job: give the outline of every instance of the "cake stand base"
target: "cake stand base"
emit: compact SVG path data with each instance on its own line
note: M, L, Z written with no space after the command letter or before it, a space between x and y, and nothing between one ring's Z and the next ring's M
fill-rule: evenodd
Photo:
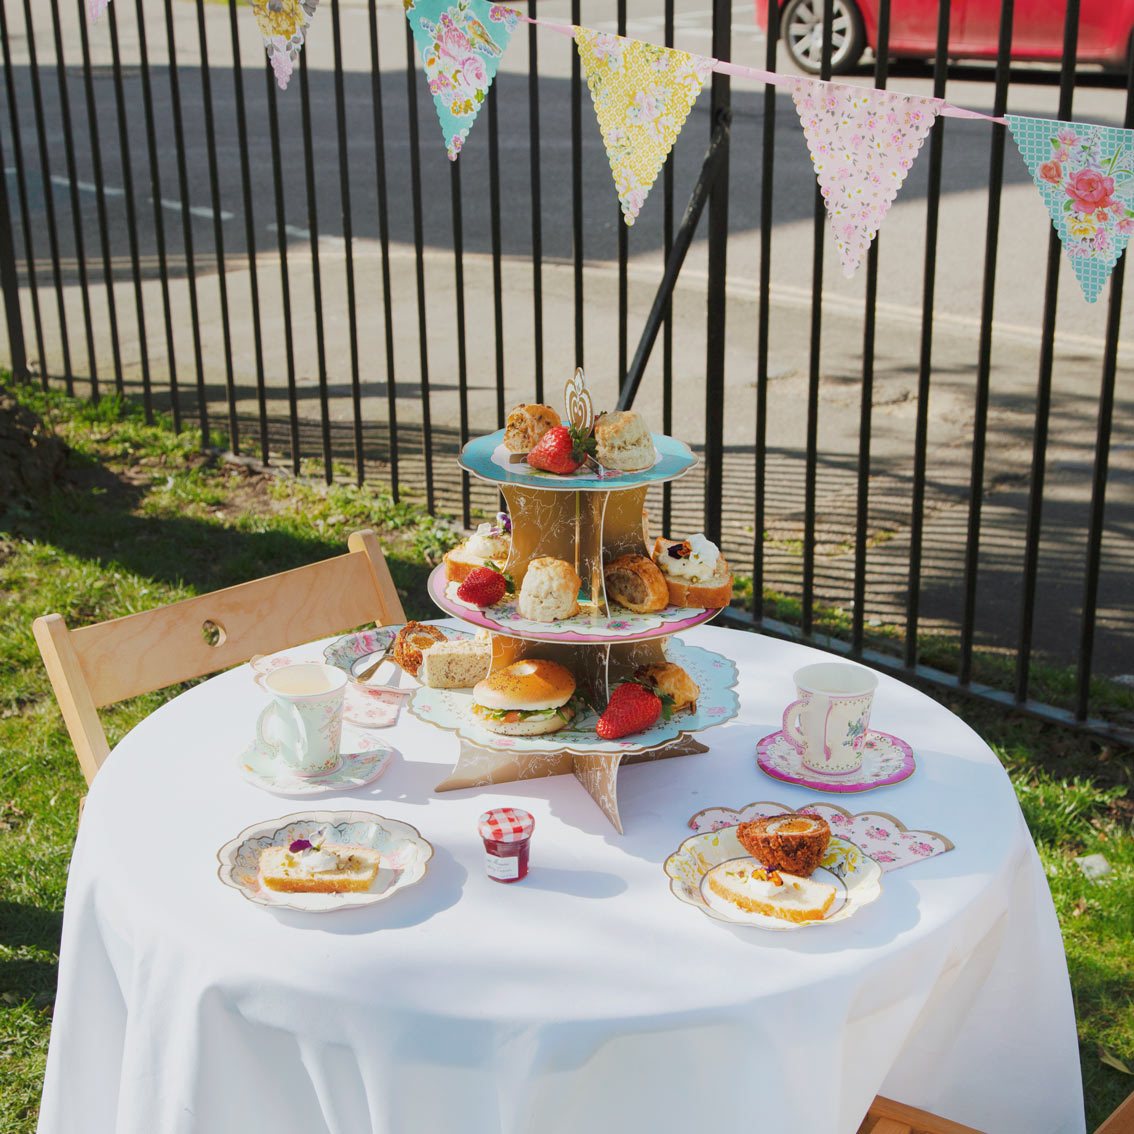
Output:
M516 752L479 746L462 739L458 760L449 776L435 788L440 792L573 773L620 835L624 832L618 806L617 779L620 766L708 752L709 748L688 735L650 749L635 753L584 752L565 750L554 752Z

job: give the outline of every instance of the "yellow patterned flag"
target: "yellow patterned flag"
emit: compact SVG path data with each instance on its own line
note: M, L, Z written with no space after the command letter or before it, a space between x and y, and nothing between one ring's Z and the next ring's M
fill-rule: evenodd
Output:
M632 226L691 109L713 69L714 59L575 26L574 37L591 94L626 224Z

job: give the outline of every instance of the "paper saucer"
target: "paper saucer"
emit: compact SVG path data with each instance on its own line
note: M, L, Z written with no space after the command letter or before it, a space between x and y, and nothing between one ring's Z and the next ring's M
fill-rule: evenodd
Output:
M272 794L292 796L313 796L348 792L376 780L388 768L393 754L390 747L361 729L344 724L340 762L334 770L315 777L299 776L283 762L274 748L257 739L241 752L238 762L245 779Z
M860 768L851 773L835 776L824 776L804 766L801 755L781 729L764 737L757 743L757 763L761 770L774 779L822 792L837 793L858 793L898 783L908 778L914 773L916 766L913 752L908 743L895 736L868 729L863 744L863 762Z

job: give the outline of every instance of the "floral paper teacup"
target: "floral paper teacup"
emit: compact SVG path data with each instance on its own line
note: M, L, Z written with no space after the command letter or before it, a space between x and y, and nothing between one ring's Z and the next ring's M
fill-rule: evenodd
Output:
M274 699L261 713L257 725L258 735L265 744L272 748L295 775L303 777L317 776L333 771L339 766L344 697L348 681L347 673L332 666L319 663L304 663L271 670L256 678Z
M841 663L818 663L801 668L794 675L798 697L785 710L783 716L783 733L800 754L804 766L809 770L824 775L848 775L862 766L864 745L877 678L870 670L860 666Z

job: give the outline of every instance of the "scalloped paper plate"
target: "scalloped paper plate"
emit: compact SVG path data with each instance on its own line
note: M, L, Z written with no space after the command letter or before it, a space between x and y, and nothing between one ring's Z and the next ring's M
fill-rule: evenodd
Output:
M218 876L223 883L237 890L251 902L271 908L282 908L321 913L370 905L385 900L422 879L433 854L433 846L410 824L362 811L309 811L252 824L218 851ZM277 892L260 887L258 872L259 853L265 847L285 845L323 830L330 843L347 843L373 847L381 853L380 869L369 891L337 894Z
M845 920L881 896L881 867L847 840L833 836L816 876L820 880L836 886L835 903L826 917L819 921L796 923L745 911L710 893L707 899L702 882L711 869L725 862L742 859L756 863L737 839L735 826L693 835L685 840L663 865L669 879L671 892L682 902L700 909L708 917L732 924L752 926L772 931L798 930Z
M700 687L701 692L695 713L676 713L667 721L661 719L648 730L620 740L602 740L594 731L598 716L592 709L582 714L567 727L555 733L529 737L503 736L481 728L469 712L472 702L472 691L418 688L409 703L408 712L422 720L458 734L462 738L484 748L544 754L568 750L576 752L606 752L631 754L655 748L681 736L715 726L735 717L740 709L736 691L737 671L734 662L720 655L673 637L666 646L669 659L683 667Z
M696 465L697 459L688 446L675 438L660 434L652 434L655 448L655 459L652 468L631 472L604 470L600 473L585 465L573 474L563 476L534 469L523 460L511 461L512 454L502 446L504 429L491 434L475 438L465 445L459 456L460 466L479 478L496 483L565 491L590 490L619 490L676 479Z

